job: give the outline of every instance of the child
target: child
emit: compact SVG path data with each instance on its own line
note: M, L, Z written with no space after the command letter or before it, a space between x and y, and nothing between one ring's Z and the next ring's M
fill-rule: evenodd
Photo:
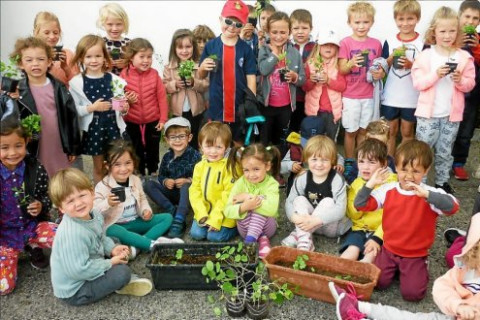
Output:
M194 212L194 217L192 226L190 232L191 237L196 240L201 240L206 239L209 241L220 242L227 241L237 234L236 225L235 220L224 217L224 209L236 178L240 175L238 172L236 157L235 153L230 153L230 146L232 142L232 134L228 126L217 121L213 121L208 123L200 130L199 137L200 146L203 156L202 160L196 164L193 173L192 181L189 191L190 203Z
M75 101L76 109L79 117L80 129L84 131L82 141L83 154L91 155L93 158L93 176L95 184L101 180L105 152L110 141L120 138L124 134L126 126L122 116L128 111L128 104L125 104L122 111L116 110L112 110L110 100L114 95L112 83L115 82L125 85L125 81L113 74L106 71L111 67L111 61L109 57L105 43L101 37L93 35L85 35L79 42L76 49L76 53L71 64L78 64L83 73L74 77L70 82L70 91ZM120 95L123 91L114 93Z
M258 99L266 106L262 112L266 119L261 134L261 140L264 145L274 144L278 146L283 156L286 152L286 139L291 116L296 107L296 88L301 86L305 80L305 75L302 60L300 54L288 41L291 28L290 20L287 14L283 12L276 12L268 18L267 31L270 36L270 44L260 48L258 62L260 77L260 83L261 87L258 93ZM280 69L283 71L288 70L288 72L283 74L283 81Z
M261 3L260 4L261 10L260 8L259 23L260 29L258 32L259 41L259 45L260 47L270 43L270 39L268 35L267 22L271 15L276 12L276 10L274 6L270 4L265 1L256 1Z
M204 93L207 91L209 84L208 78L200 79L198 75L198 66L197 62L199 58L193 34L189 29L180 29L175 31L173 36L170 48L169 63L165 68L163 74L165 86L168 94L170 94L170 109L174 116L186 118L190 123L193 136L190 145L197 149L198 147L198 134L205 109ZM195 67L191 78L184 80L178 75L180 64L190 60L195 61Z
M397 149L395 160L398 178L398 182L384 184L389 174L388 169L384 168L375 171L369 180L358 193L354 201L355 208L360 211L372 211L384 208L382 220L382 228L384 233L383 246L375 261L375 265L381 269L381 274L377 284L378 289L384 289L390 286L397 270L403 270L400 274L400 291L403 298L409 301L418 301L423 299L426 293L429 277L427 265L428 252L435 239L436 220L439 215L452 215L458 211L459 206L457 200L451 195L446 193L441 189L433 188L422 183L422 179L427 175L433 160L433 156L429 146L422 141L410 140L400 145ZM382 184L377 190L372 189Z
M52 51L50 46L39 38L30 37L17 40L11 57L19 56L18 65L26 74L26 78L21 80L18 87L19 95L18 101L20 109L20 115L22 119L30 115L37 114L41 116L41 132L38 140L34 140L28 148L29 152L32 156L37 157L44 166L49 176L51 176L60 169L70 167L81 150L80 141L80 133L75 103L66 86L47 72L52 60Z
M384 42L382 56L387 59L390 68L383 93L384 97L381 108L381 115L385 117L388 121L390 129L390 138L388 141L388 151L391 156L395 155L397 134L400 128L403 142L414 138L414 130L416 119L414 114L418 98L418 91L413 87L411 73L411 68L414 61L423 48L423 41L418 32L414 30L421 17L421 7L417 0L399 0L395 2L393 9L395 22L399 31L395 36L390 37ZM401 56L398 62L400 68L393 66L394 52L395 49L405 49L405 54Z
M334 141L336 141L339 127L339 121L342 115L342 93L346 88L346 83L345 76L338 72L338 54L339 42L337 36L332 30L321 34L305 65L306 82L301 88L306 92L305 97L305 115L310 116L318 116L325 129L325 134Z
M296 9L290 14L291 32L294 46L299 52L302 58L302 64L306 63L311 53L315 46L315 42L311 41L310 40L312 28L312 15L308 10L302 9ZM296 108L292 115L289 127L289 131L294 131L298 132L301 122L305 116L305 93L303 88L298 88L296 95Z
M139 171L141 175L153 174L157 171L159 162L159 148L161 132L164 124L168 118L168 107L166 91L161 78L156 70L151 67L152 63L153 47L148 40L141 38L137 38L132 40L126 50L125 60L129 62L127 67L123 69L120 75L127 83L125 90L130 106L128 114L124 118L126 125L126 130L135 148L136 153L140 160L139 167Z
M237 220L237 224L238 232L247 244L255 242L259 242L259 256L262 258L266 256L270 250L270 243L269 239L273 236L276 230L276 218L278 217L279 195L279 184L273 177L278 175L280 158L280 153L278 149L274 147L265 147L261 144L252 144L247 147L240 149L240 160L243 171L243 176L236 181L231 191L225 210L225 217Z
M453 168L454 177L459 180L469 180L469 173L464 168L469 154L470 142L474 133L476 120L478 120L478 101L480 101L480 46L479 42L480 38L477 32L471 36L463 33L462 40L462 49L467 51L474 57L475 73L475 85L471 92L465 94L465 106L463 115L463 119L460 124L456 140L453 146L452 155L454 157ZM459 10L459 17L460 27L464 28L467 24L477 28L480 22L480 1L476 0L468 0L461 3ZM480 175L475 178L480 178Z
M123 7L116 3L108 3L100 8L99 13L99 17L97 21L97 27L105 30L107 35L103 39L106 44L108 52L112 60L112 72L117 75L120 75L122 69L128 66L128 60L123 58L125 47L130 43L130 39L121 35L127 34L129 30L129 18Z
M380 141L388 147L388 143L390 140L390 130L389 123L383 118L370 122L367 126L366 131L366 137L367 139L371 138L376 139ZM389 154L387 156L387 164L393 173L396 173L395 168L395 161L394 157Z
M178 238L182 237L185 229L185 220L190 208L189 191L192 181L193 171L195 164L201 160L201 154L189 144L192 138L191 128L188 120L182 117L175 117L168 120L164 127L164 136L169 149L163 157L158 174L158 181L148 180L144 185L146 194L158 205L162 207L166 212L170 212L174 217L173 222L168 233L168 238Z
M120 243L134 247L144 251L151 251L156 244L168 242L183 243L182 239L168 239L161 236L171 227L172 217L168 214L153 214L144 192L140 178L133 174L138 162L133 146L129 142L122 140L115 140L111 144L105 158L107 174L95 187L94 207L104 216L106 233L108 237L117 238Z
M215 35L211 29L206 25L199 25L194 28L192 34L193 32L194 41L195 41L197 45L197 49L198 53L197 57L201 57L207 42L215 38Z
M480 262L478 258L480 247L480 214L478 214L472 219L467 241L460 254L456 256L456 264L454 268L435 280L432 291L433 299L436 304L442 312L442 314L436 312L426 313L414 313L389 306L384 306L380 304L374 304L357 300L357 297L353 294L347 293L341 288L334 286L333 282L328 283L333 296L337 302L337 313L338 319L374 319L378 320L429 319L437 319L454 320L452 319L473 320L478 319L480 312L480 295L478 289L479 284Z
M289 236L282 240L282 245L310 251L314 251L312 233L322 234L328 237L336 237L344 234L351 226L345 216L346 202L346 184L342 177L335 171L334 167L337 163L337 155L335 143L329 138L323 135L316 135L309 139L303 150L303 159L308 165L309 170L296 178L286 201L285 208L287 216L295 225L295 230Z
M368 138L361 143L357 149L357 160L359 172L359 177L354 180L347 192L347 217L352 221L353 227L346 236L345 241L339 250L342 259L357 260L361 257L363 262L373 263L378 252L383 242L383 231L381 226L383 210L381 209L374 211L364 212L356 210L354 206L354 200L358 192L371 177L378 169L386 167L387 163L387 148L386 144L376 139ZM396 174L390 173L386 182L393 182L397 181Z
M79 72L78 68L75 66L71 67L70 63L73 57L73 52L67 49L63 48L59 41L61 37L62 33L58 17L53 13L44 11L37 14L34 21L34 28L33 32L34 36L44 40L51 48L55 50L52 63L49 70L50 74L67 86L69 81ZM56 50L60 48L60 52Z
M36 158L28 154L26 147L29 136L25 128L21 126L17 119L12 116L1 121L0 138L0 166L1 198L0 223L1 227L0 238L0 295L6 295L12 292L16 286L17 276L17 269L19 254L25 249L30 255L32 268L41 269L48 267L49 262L42 252L42 248L51 248L57 225L49 222L48 213L51 207L51 203L47 193L48 183L48 177L44 168Z
M93 187L88 177L77 168L59 170L51 180L49 193L53 203L64 213L64 217L58 228L53 245L51 259L51 276L54 295L68 304L76 306L93 303L102 299L113 292L137 296L144 296L152 290L152 283L147 279L139 278L131 272L127 266L129 251L128 247L124 245L116 245L113 240L105 235L104 220L102 214L93 208L94 198Z
M365 128L372 119L374 111L373 84L367 81L367 72L370 72L374 81L384 78L385 71L381 68L375 70L369 71L373 60L381 56L381 44L379 40L369 37L368 33L374 22L375 8L368 2L361 1L352 4L347 8L348 22L353 31L352 35L345 38L340 42L339 57L339 69L342 74L346 75L347 86L343 94L343 99L342 124L345 129L345 137L344 141L345 153L345 176L350 176L354 161L353 157L355 146L362 142L365 137ZM368 61L364 61L362 54L364 50L368 51Z
M447 193L454 193L453 188L449 185L450 172L453 162L452 149L463 114L465 100L464 93L471 91L475 84L475 72L473 59L466 51L459 49L459 44L462 38L459 28L458 16L452 8L442 7L435 12L425 36L425 42L433 47L421 52L412 67L412 77L414 86L420 93L415 114L417 121L416 138L429 144L435 151L435 187L444 189ZM456 64L452 73L448 63Z
M205 79L210 72L209 103L209 108L206 113L209 120L220 121L229 125L233 136L233 140L238 144L242 144L242 130L244 124L239 122L237 118L238 109L245 99L245 91L247 86L254 94L256 90L256 60L250 47L239 38L240 31L247 21L248 9L243 1L227 0L221 14L220 21L222 34L207 43L200 59L200 64L198 75L200 79ZM218 71L213 70L218 63ZM218 60L212 59L213 54Z

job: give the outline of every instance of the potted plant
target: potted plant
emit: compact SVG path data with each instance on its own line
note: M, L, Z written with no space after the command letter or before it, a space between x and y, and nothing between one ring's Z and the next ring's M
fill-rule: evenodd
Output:
M41 116L36 114L32 114L28 116L21 120L21 124L27 133L27 135L32 138L31 139L35 140L39 140L41 129Z
M113 60L118 60L120 59L122 54L119 48L113 48L111 52L110 51L110 55L112 59Z
M363 50L360 53L363 58L363 61L358 63L359 66L362 67L366 67L368 65L369 59L369 55L370 51L367 49Z
M62 52L63 46L64 45L57 45L53 47L54 53L53 60L55 61L59 61L60 59L60 53Z
M125 103L127 100L124 91L125 85L124 81L123 81L119 79L112 80L111 85L111 87L113 96L112 101L112 109L115 110L122 112L124 108Z
M192 60L187 60L180 63L179 66L178 70L178 74L183 81L186 88L187 87L188 87L186 80L192 79L194 70L195 64Z
M279 62L283 60L285 64L283 68L278 69L279 73L281 82L286 82L286 74L290 71L288 67L290 60L286 58L287 54L286 52L283 52L279 54L278 57Z
M0 73L2 77L1 86L1 90L7 92L12 93L16 91L17 86L19 82L23 77L23 72L17 67L17 63L21 56L17 55L11 58L6 62L0 60Z
M401 46L401 47L394 49L393 54L393 67L396 69L402 69L403 67L403 65L399 64L399 59L406 56L406 48L405 46Z
M320 77L320 73L323 71L324 67L324 61L321 55L319 54L316 59L311 59L313 64L315 68L315 72L317 81L319 81Z
M476 28L472 25L467 25L463 26L463 32L471 39L473 39L476 33Z
M328 282L332 280L338 287L346 288L350 281L358 293L362 295L364 300L369 300L380 275L380 270L375 265L343 259L339 257L317 252L309 252L287 247L273 247L269 254L265 258L265 263L269 273L270 279L279 281L279 283L286 283L290 286L298 289L295 293L318 300L333 303L335 302L328 289Z
M30 203L31 202L30 197L26 192L25 187L25 183L23 182L20 188L15 188L17 187L12 188L12 190L14 193L14 197L17 198L19 204L22 209L26 210L26 209Z
M208 58L212 59L215 63L215 65L213 69L210 71L216 73L218 71L219 65L219 60L217 55L215 54L211 54L213 55L209 55Z

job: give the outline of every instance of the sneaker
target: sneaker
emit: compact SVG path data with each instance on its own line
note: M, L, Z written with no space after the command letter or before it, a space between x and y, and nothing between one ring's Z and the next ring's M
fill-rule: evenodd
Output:
M465 181L469 179L469 175L464 166L458 166L453 168L454 177L458 180L463 181Z
M448 248L452 245L456 238L460 237L461 236L466 236L466 232L460 229L456 228L449 228L444 231L444 236L447 243L447 248Z
M435 184L435 188L439 188L444 190L447 193L452 195L456 192L455 191L451 185L447 182L446 182L442 185Z
M330 281L328 284L329 289L336 303L338 301L339 297L342 293L346 293L346 291L344 289L337 286L332 282Z
M346 293L341 293L338 298L336 305L336 314L338 319L343 320L359 320L366 319L366 315L362 313L358 310L358 301L354 295Z
M307 238L307 236L299 238L297 245L297 249L307 251L314 251L315 248L313 242L311 235L309 236Z
M129 246L129 252L128 259L129 261L134 260L137 255L138 251L135 246Z
M174 220L171 226L167 235L168 238L180 238L184 235L185 227L185 223L180 221Z
M267 236L262 236L258 239L259 247L259 257L262 258L266 257L267 255L271 250L270 240L269 240Z
M135 274L131 274L131 278L129 283L119 290L114 291L118 294L130 295L135 296L144 296L151 292L153 286L151 281L145 278L140 278Z
M346 181L350 184L354 181L356 177L355 174L355 166L354 168L355 160L353 159L345 159L344 171L343 175L344 175Z
M295 230L291 232L290 235L285 238L281 241L281 245L284 246L294 248L296 247L298 242L298 238Z
M49 260L44 254L42 249L40 248L31 248L31 247L27 245L25 249L30 256L30 262L31 266L35 269L44 269L48 267L49 265Z
M181 239L179 238L172 238L162 237L164 236L160 237L156 240L154 242L152 246L153 247L157 245L165 244L169 244L178 243L180 244L185 242Z

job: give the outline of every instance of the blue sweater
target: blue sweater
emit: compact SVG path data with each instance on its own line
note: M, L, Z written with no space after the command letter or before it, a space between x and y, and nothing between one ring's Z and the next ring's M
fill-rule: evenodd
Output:
M90 214L94 217L89 220L83 220L71 217L67 214L64 215L63 219L58 228L54 239L50 261L51 269L51 277L54 295L59 298L68 298L73 296L81 287L85 282L93 280L101 276L112 267L110 259L105 259L105 256L110 256L111 251L115 246L113 240L106 236L103 228L104 222L103 216L94 210Z

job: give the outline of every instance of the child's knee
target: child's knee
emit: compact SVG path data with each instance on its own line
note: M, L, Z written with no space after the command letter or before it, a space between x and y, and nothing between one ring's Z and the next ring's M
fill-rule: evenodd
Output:
M112 270L114 273L114 277L111 278L118 283L117 284L116 286L118 289L122 288L130 282L131 276L131 270L127 265L121 264L116 265L112 266Z
M404 300L414 302L422 300L425 296L427 291L427 286L421 286L414 284L402 285L402 282L400 285L400 291L402 296Z
M200 228L196 228L192 227L190 231L190 236L195 240L204 240L207 236L207 232L204 231Z

